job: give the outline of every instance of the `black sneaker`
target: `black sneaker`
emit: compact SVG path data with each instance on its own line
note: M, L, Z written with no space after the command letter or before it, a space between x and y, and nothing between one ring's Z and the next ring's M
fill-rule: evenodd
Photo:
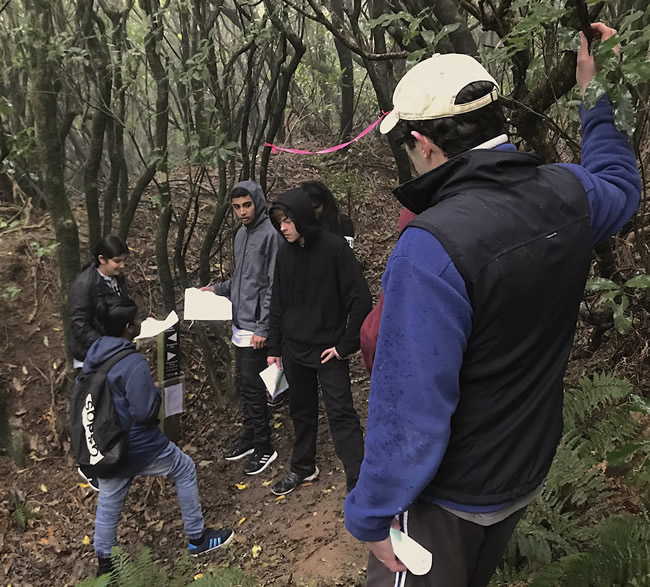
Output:
M227 545L234 538L234 532L229 529L225 529L215 530L211 528L205 528L202 540L199 544L193 544L191 541L188 545L189 552L191 556L198 556Z
M240 439L236 443L234 447L224 453L224 458L229 461L235 461L249 455L252 455L254 451L254 447L252 442Z
M287 391L278 394L274 399L267 395L267 406L272 409L280 407L284 402Z
M85 474L81 467L76 467L79 474L86 482L93 491L99 492L99 486L97 478L90 475Z
M243 472L247 475L256 475L262 472L276 459L278 455L276 451L270 452L264 452L255 450L248 462L244 467Z
M304 477L292 471L290 471L277 483L272 487L272 493L279 496L281 495L285 495L293 491L304 482L315 480L319 474L319 470L316 466L314 472L310 475Z

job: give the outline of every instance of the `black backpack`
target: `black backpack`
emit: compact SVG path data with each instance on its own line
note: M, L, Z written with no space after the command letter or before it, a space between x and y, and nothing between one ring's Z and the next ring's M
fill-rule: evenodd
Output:
M85 474L95 477L106 477L111 470L125 454L128 446L128 431L123 428L115 409L107 375L111 368L120 360L130 354L136 352L135 349L125 349L112 356L94 370L87 373L83 372L77 377L71 400L70 421L71 442L77 462L83 469Z

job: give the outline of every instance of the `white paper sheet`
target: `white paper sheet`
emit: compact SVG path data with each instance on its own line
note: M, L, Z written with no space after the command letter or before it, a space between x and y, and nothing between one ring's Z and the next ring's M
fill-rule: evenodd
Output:
M183 387L182 383L177 383L164 388L165 417L168 417L177 414L183 413Z
M391 542L395 554L413 575L425 575L430 571L433 561L433 557L431 553L421 545L406 534L395 528L390 528L390 534Z
M141 333L135 339L141 339L154 337L163 332L178 322L179 318L175 311L171 311L165 320L157 320L149 316L141 325Z
M271 399L275 399L277 395L286 390L288 386L283 370L278 369L277 365L273 364L259 373L259 374L265 385Z
M202 291L197 288L189 288L185 290L184 315L184 320L208 320L223 321L232 319L232 304L226 297L216 295L210 291Z

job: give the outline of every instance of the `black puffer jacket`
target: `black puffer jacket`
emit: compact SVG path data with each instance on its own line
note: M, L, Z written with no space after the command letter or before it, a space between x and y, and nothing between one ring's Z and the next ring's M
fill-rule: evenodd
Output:
M114 293L97 269L93 262L92 263L82 270L71 287L68 298L68 309L70 321L69 347L74 358L83 362L88 350L95 340L104 334L103 330L97 320L95 314L98 301L103 297ZM116 279L122 296L127 296L128 294L124 277L120 274Z

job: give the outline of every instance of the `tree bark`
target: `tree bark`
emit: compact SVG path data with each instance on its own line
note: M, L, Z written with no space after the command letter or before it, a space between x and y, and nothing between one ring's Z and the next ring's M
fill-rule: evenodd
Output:
M57 250L61 288L60 310L64 320L64 331L67 337L69 326L67 311L67 297L69 289L80 269L79 239L77 225L68 200L64 182L63 159L63 151L59 136L57 109L60 82L51 73L58 65L50 60L53 53L51 45L54 34L50 2L46 0L32 0L25 3L34 38L30 48L30 77L32 81L32 109L33 109L44 194L54 227L58 245Z

